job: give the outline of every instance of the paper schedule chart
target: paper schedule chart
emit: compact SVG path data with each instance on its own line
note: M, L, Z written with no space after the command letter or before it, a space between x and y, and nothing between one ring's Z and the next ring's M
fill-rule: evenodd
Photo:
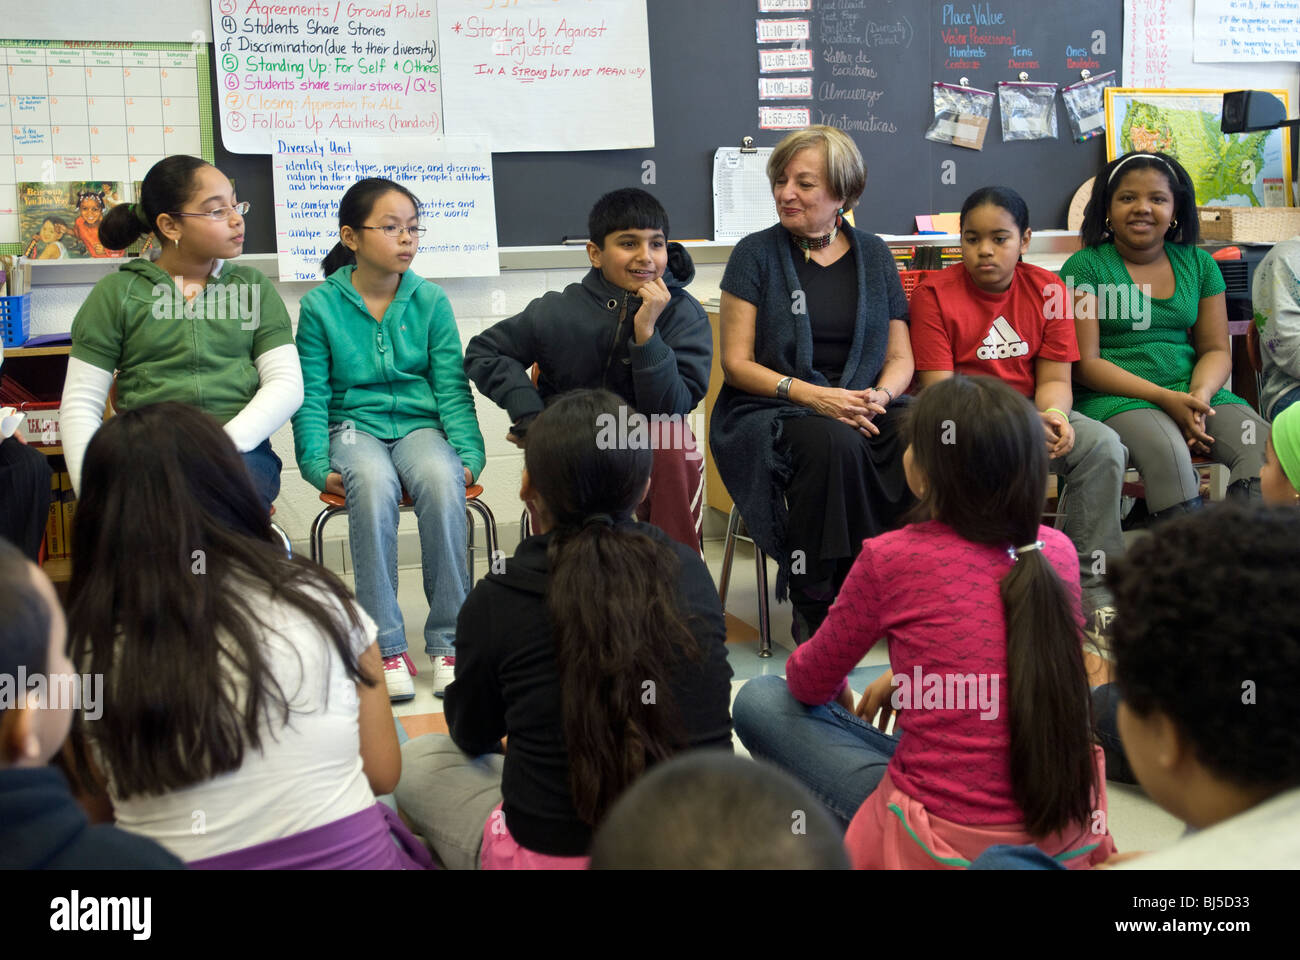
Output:
M171 154L184 153L212 158L210 103L206 50L200 45L155 43L114 43L0 40L0 125L9 135L0 139L0 246L19 242L18 183L103 180L127 184L139 181L153 164Z

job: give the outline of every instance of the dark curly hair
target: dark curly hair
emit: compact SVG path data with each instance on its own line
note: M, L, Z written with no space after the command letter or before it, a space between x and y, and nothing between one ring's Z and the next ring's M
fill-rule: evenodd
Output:
M1142 717L1158 709L1171 718L1194 745L1199 761L1218 777L1241 786L1289 787L1300 783L1300 559L1300 509L1224 503L1165 524L1134 545L1113 565L1111 577L1117 611L1113 632L1116 678L1127 706Z
M1168 230L1164 238L1165 242L1193 245L1199 242L1199 217L1196 205L1195 188L1188 173L1174 157L1159 152L1151 153L1136 151L1125 155L1105 165L1095 178L1080 230L1081 241L1085 247L1097 246L1111 239L1112 234L1108 226L1109 205L1113 196L1129 173L1152 168L1164 175L1169 184L1173 199L1175 226Z

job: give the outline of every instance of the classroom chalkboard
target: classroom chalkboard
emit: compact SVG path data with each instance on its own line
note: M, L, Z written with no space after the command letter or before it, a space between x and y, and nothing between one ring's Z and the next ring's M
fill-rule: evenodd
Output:
M951 3L932 0L813 0L812 12L760 15L810 19L814 100L763 102L767 106L809 106L812 120L840 126L856 139L868 166L868 182L857 216L858 226L876 233L911 234L916 214L957 210L970 191L990 183L1010 184L1027 199L1035 228L1063 228L1072 193L1104 163L1104 137L1074 143L1059 94L1056 99L1058 139L1003 143L996 106L982 152L925 140L923 135L933 116L931 81L957 82L964 75L973 86L996 92L996 83L1026 72L1031 80L1071 84L1085 67L1095 74L1119 68L1122 58L1122 0L1076 3L1061 0L990 0ZM600 193L623 186L645 186L666 205L675 239L704 239L713 237L712 158L718 146L736 146L749 135L758 147L775 145L785 133L759 130L758 0L647 0L656 147L637 150L493 155L499 243L502 247L557 244L564 237L584 237L587 210ZM270 157L227 154L217 139L217 166L236 179L239 195L256 205L248 226L248 253L275 252Z

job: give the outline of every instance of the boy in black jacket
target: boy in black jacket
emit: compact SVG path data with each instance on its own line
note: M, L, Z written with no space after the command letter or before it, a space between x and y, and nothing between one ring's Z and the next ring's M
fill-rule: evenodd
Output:
M183 868L181 861L152 841L106 825L92 826L75 800L61 771L46 765L63 744L71 723L73 706L64 695L76 688L64 682L74 671L64 652L66 624L50 580L11 545L0 539L0 868L14 869Z
M590 212L587 250L592 268L584 280L532 301L522 313L500 322L472 339L465 350L465 370L480 392L507 410L513 424L508 439L522 447L528 426L551 396L575 389L604 387L619 395L629 406L608 429L610 443L651 446L655 451L650 490L636 518L654 524L698 554L703 478L703 452L685 420L706 394L712 359L712 333L703 307L684 289L694 277L694 266L684 246L668 242L668 214L651 194L631 187L604 195ZM528 368L538 366L538 381L534 386Z

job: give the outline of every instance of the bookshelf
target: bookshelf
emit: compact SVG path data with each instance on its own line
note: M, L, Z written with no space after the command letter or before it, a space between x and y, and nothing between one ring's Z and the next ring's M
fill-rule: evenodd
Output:
M4 363L0 375L17 383L43 401L57 401L61 396L71 345L5 348ZM28 424L24 424L23 431L31 447L49 458L56 478L66 471L63 446L60 442L40 443L40 432L30 430ZM54 583L63 583L71 578L71 559L69 554L47 558L42 568ZM58 509L58 518L51 516L50 523L59 523L58 542L67 543L67 532L64 528L65 518L70 521L75 509L75 500L70 507L63 503L61 494L55 492L51 512ZM48 413L48 410L33 409L27 411L29 421ZM46 550L50 549L52 540L47 527Z

